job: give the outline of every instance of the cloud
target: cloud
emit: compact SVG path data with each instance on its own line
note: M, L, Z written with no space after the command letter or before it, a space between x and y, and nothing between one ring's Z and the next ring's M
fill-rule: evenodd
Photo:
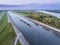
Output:
M0 0L0 4L14 4L19 5L24 4L35 3L46 4L58 2L60 2L60 0Z

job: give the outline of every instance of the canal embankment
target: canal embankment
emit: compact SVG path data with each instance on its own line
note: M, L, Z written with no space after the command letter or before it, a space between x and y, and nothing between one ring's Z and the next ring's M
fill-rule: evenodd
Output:
M29 20L39 25L41 25L45 27L46 29L50 29L54 31L55 31L60 34L60 29L55 28L46 24L43 23L30 18L26 18Z

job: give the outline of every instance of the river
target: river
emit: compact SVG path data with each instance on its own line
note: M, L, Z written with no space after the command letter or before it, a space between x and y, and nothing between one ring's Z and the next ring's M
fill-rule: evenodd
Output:
M19 31L23 34L25 38L30 44L31 45L60 45L60 36L57 34L55 34L57 33L51 30L47 29L46 29L42 26L41 25L37 25L33 22L23 17L17 15L13 13L11 13L11 16L10 14L12 21L13 19L14 24L18 27Z
M50 14L59 18L60 18L60 13L56 13L45 11L41 11L43 10L39 11L36 12L42 12L48 14Z

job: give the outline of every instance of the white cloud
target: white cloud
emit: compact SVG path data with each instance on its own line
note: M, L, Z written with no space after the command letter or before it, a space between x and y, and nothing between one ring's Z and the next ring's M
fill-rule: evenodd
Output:
M18 5L23 4L35 3L46 4L51 3L60 2L60 0L0 0L0 4L14 4Z

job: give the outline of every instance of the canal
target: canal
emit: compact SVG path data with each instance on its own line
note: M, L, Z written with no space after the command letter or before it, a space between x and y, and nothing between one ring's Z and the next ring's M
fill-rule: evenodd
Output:
M13 19L14 24L18 27L19 31L23 34L25 38L30 44L31 45L60 45L60 38L59 34L55 34L57 33L49 29L45 29L43 26L35 24L35 23L23 17L17 15L13 13L11 13L11 16L10 14L12 21Z

